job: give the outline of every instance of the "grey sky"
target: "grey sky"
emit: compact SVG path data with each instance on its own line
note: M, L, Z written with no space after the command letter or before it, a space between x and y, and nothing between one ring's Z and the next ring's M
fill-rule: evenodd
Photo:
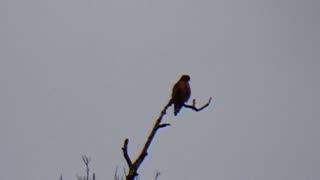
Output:
M121 152L121 146L125 137L130 138L129 153L132 158L139 152L154 121L169 98L173 84L183 72L191 75L192 98L196 98L199 105L205 103L209 97L213 97L212 106L199 113L184 108L176 118L172 114L171 108L164 120L171 123L171 127L160 130L140 171L141 180L153 179L157 169L162 173L159 179L282 180L320 179L320 130L319 96L320 88L319 78L320 58L320 25L319 21L320 1L278 0L253 1L223 0L214 1L166 0L115 0L54 0L1 0L0 5L0 144L0 180L18 180L57 179L62 173L66 180L75 179L75 175L85 173L80 154L86 154L92 158L91 169L95 171L98 179L112 179L116 165L122 170L126 165Z

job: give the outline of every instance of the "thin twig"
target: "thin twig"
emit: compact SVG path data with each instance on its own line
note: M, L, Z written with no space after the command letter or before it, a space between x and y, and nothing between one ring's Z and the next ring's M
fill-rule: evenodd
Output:
M86 180L84 179L89 180L90 173L89 172L89 164L91 160L90 158L85 155L82 155L82 159L85 164L86 168L86 178L83 179Z
M163 123L159 125L158 128L162 128L172 125L168 123L167 123Z
M207 103L201 107L199 108L196 107L196 100L194 99L193 98L192 105L190 105L184 104L184 107L187 108L193 109L193 110L197 112L202 110L208 106L209 106L210 102L211 104L212 97L210 97Z
M158 178L161 174L158 170L156 173L155 180L159 179Z

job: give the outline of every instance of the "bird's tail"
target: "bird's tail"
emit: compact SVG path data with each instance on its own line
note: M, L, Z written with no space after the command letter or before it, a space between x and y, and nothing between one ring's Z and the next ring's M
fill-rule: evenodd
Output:
M177 116L177 115L180 111L182 107L182 105L179 105L175 104L174 107L174 115Z

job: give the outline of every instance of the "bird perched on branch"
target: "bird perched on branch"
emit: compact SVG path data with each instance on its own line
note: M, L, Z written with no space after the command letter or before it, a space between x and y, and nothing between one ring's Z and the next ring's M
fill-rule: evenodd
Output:
M174 115L176 116L179 112L183 106L185 102L187 102L190 97L191 93L190 84L189 86L190 76L188 75L182 75L180 79L177 81L172 90L172 97L171 101L174 105Z

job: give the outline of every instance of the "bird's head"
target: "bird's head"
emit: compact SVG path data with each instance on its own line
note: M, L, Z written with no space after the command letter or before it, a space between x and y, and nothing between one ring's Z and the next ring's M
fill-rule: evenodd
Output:
M182 75L180 79L182 81L184 81L189 82L191 78L190 77L189 75Z

